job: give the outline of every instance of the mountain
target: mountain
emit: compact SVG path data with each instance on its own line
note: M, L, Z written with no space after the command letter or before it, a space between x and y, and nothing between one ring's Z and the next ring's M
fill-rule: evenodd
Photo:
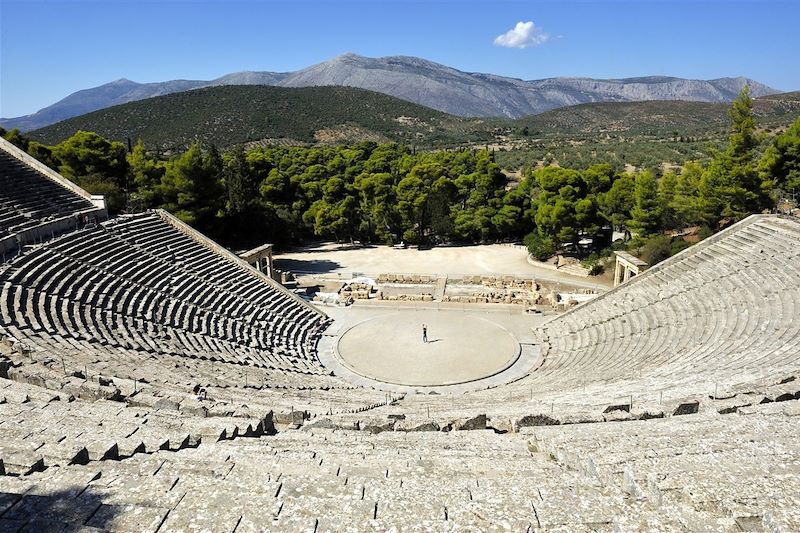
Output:
M23 131L28 131L93 111L128 102L176 92L182 92L205 85L208 82L191 80L179 80L157 83L138 83L123 78L94 88L81 90L73 93L61 100L32 114L10 119L0 119L0 124L7 129L17 128Z
M645 77L614 80L598 80L586 78L553 78L527 81L488 74L462 72L453 68L419 58L402 56L371 58L350 54L345 54L331 60L288 75L280 84L286 86L343 85L363 88L388 94L455 115L488 117L501 116L516 118L576 104L603 101L682 100L713 102L731 101L745 84L749 84L754 97L776 93L775 89L746 78L725 78L707 81L665 77Z
M232 85L278 85L286 75L282 73L246 71L228 74L210 81L198 80L178 80L150 83L139 83L123 78L94 88L82 90L71 94L63 99L33 114L9 119L1 118L0 123L6 129L18 128L22 131L31 131L70 118L101 109L130 102L209 86Z
M0 119L3 128L29 131L78 115L119 104L208 86L227 85L273 85L285 87L333 86L350 86L383 93L462 117L521 117L575 104L606 101L683 100L710 102L727 102L734 98L743 85L748 84L754 97L773 94L779 91L744 77L707 80L692 80L662 76L601 80L586 78L552 78L528 81L490 74L470 73L416 57L400 56L370 58L349 53L299 71L287 73L265 72L237 72L210 81L182 80L141 84L124 79L77 92L35 113L21 117Z
M449 146L460 143L481 141L489 138L488 128L479 121L457 117L384 94L351 87L318 87L290 88L256 85L223 85L169 94L119 105L71 118L31 132L30 138L50 145L58 143L80 130L95 132L108 139L122 141L141 139L150 147L163 151L183 150L196 139L223 149L240 144L299 144L356 142L369 139L377 142L396 141L423 147Z

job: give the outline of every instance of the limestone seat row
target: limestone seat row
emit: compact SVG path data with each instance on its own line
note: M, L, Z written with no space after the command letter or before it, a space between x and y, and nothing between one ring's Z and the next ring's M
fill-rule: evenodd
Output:
M534 414L560 419L604 419L604 410L611 405L629 404L640 414L670 413L683 403L733 395L739 390L751 391L773 386L783 379L800 375L800 252L800 220L772 215L755 215L632 279L627 283L546 322L533 333L542 347L542 357L524 378L502 386L463 394L456 399L423 394L409 395L403 402L404 414L418 416L433 413L442 419L468 416L477 412L513 420Z
M154 212L120 219L51 240L16 258L0 272L1 326L15 339L40 348L43 343L53 356L61 345L64 352L90 350L111 355L120 349L143 354L164 354L252 366L279 372L306 374L326 374L314 356L315 338L329 323L327 317L268 282L261 275L214 252Z
M500 435L490 431L367 434L360 432L317 429L279 432L275 435L208 442L176 451L159 450L116 461L93 461L83 465L58 465L22 477L0 476L0 526L9 527L92 528L121 531L370 531L417 529L440 531L794 531L800 526L798 448L792 444L798 410L795 401L759 406L743 414L687 417L619 423L527 428L523 432Z
M264 412L259 418L254 415L230 417L214 416L197 416L184 410L171 409L165 404L148 407L143 404L136 406L122 402L100 399L89 401L76 398L70 391L82 396L103 392L89 384L74 383L56 392L26 383L0 379L0 458L3 474L25 475L57 465L86 464L92 461L116 460L142 453L153 453L159 450L174 451L188 447L195 447L204 440L212 442L244 436L255 437L272 430L272 412Z
M0 149L0 237L35 226L42 220L52 216L71 213L93 208L90 201L59 185L5 151Z

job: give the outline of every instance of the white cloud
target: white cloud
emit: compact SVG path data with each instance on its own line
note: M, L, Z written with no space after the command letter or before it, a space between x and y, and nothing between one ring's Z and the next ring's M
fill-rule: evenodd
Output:
M540 45L547 42L550 38L550 35L544 32L539 28L536 27L533 21L524 22L520 21L509 31L496 37L493 43L497 46L512 48L526 48Z

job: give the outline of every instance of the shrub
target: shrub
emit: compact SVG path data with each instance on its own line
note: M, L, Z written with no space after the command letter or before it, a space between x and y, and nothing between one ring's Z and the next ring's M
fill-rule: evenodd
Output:
M660 235L649 239L645 242L641 249L642 259L652 266L671 256L672 252L672 240L670 236Z
M709 237L714 233L713 229L708 226L702 226L699 230L697 235L700 241L704 240Z
M671 245L670 256L674 255L687 248L692 245L683 238L677 238L672 241Z
M599 275L603 273L605 269L603 264L598 262L594 264L589 268L589 275L591 276L595 276Z
M535 231L525 235L524 242L530 254L540 261L545 261L556 253L557 250L554 241L548 237L543 237Z

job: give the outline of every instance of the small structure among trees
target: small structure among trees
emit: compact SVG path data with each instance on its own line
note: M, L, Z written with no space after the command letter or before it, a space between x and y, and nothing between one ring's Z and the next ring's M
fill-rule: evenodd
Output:
M646 270L649 265L644 261L625 251L615 251L616 260L614 278L614 287L615 287Z

